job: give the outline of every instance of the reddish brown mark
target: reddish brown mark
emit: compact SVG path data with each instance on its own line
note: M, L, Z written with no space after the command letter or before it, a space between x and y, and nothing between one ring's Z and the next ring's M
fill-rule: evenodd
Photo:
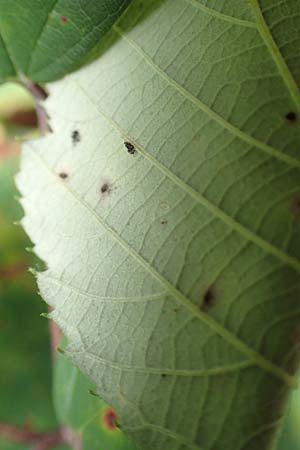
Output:
M105 410L103 417L103 426L111 431L115 431L117 428L117 424L118 418L116 413L113 409L109 408Z
M65 24L68 22L68 17L66 16L62 16L61 19L62 23Z
M296 217L300 216L300 198L296 197L294 198L293 198L290 204L290 208L291 214L295 217Z

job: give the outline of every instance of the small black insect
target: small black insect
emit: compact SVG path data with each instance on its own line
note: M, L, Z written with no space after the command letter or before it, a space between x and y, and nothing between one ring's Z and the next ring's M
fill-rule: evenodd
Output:
M136 153L136 151L135 146L131 143L127 141L125 141L124 144L128 152L128 153L132 155Z

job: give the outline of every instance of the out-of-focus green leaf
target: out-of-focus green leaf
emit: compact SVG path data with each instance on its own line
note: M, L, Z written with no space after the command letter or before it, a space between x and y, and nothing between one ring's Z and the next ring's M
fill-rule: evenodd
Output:
M17 83L5 83L0 86L0 124L2 123L4 131L3 135L8 139L14 140L15 139L34 137L34 131L37 135L37 122L38 120L32 95L21 85Z
M49 81L62 76L79 65L81 61L85 56L108 30L131 0L23 0L0 0L0 81L16 78L24 74L31 79L42 82Z
M58 352L54 372L54 400L57 417L60 423L69 427L77 433L82 442L82 450L137 450L136 446L124 435L120 428L116 414L106 403L92 393L94 388L85 376L75 367L70 362L67 358Z
M0 449L3 450L32 450L32 446L27 446L22 444L12 443L7 441L0 438ZM52 450L71 450L69 446L63 445L59 445L61 446L57 446Z
M26 424L37 431L48 430L57 426L51 399L51 368L48 326L47 321L41 320L40 313L45 310L45 306L36 293L36 287L28 271L28 267L33 263L33 255L26 253L24 249L29 243L20 226L14 226L12 222L20 217L20 208L14 196L16 194L13 178L17 163L16 159L0 161L0 309L0 421L21 426Z
M17 110L22 110L27 111L34 108L34 103L32 97L28 91L23 87L19 84L15 83L6 83L0 86L0 120L7 120Z
M31 450L29 447L22 444L12 443L3 439L0 438L0 449L3 450ZM55 450L57 450L56 448Z

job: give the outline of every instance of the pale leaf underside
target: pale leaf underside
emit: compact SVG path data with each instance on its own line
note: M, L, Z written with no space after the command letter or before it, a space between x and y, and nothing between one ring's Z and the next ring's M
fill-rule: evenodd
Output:
M66 79L50 86L50 96L46 104L54 133L26 146L18 182L26 215L23 222L34 243L37 254L47 262L48 270L38 275L41 294L55 310L53 316L68 337L70 358L96 383L99 394L119 412L124 429L146 450L265 450L270 448L298 362L299 332L300 213L299 158L300 133L299 116L300 96L298 86L300 71L299 43L300 8L297 0L238 1L156 0L136 0L105 40L97 61ZM133 143L136 154L128 154L123 141Z

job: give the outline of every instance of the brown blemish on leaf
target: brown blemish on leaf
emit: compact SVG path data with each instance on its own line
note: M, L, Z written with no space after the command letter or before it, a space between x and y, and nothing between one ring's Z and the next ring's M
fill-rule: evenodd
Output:
M62 16L61 18L61 22L64 24L66 24L68 21L68 17L66 16Z
M115 188L113 182L107 178L106 178L104 179L103 179L100 185L100 193L102 198L108 198Z
M202 300L201 307L200 309L204 312L208 312L215 304L216 300L216 296L214 288L211 285L205 292Z
M61 172L60 171L59 176L62 180L66 180L69 176L66 172Z
M74 145L78 144L81 140L81 136L79 131L77 130L73 130L71 136L73 144Z
M163 225L167 225L168 224L168 220L166 219L161 219L160 224Z
M290 205L290 209L291 213L294 217L298 217L300 214L300 198L298 197L294 197L291 202Z
M108 183L104 183L101 187L101 189L100 189L102 194L103 194L109 191L110 189L109 185Z
M287 121L291 123L295 123L298 122L299 118L296 112L292 111L291 111L287 113L285 117Z
M105 410L102 418L102 422L105 428L106 428L111 431L115 431L118 427L118 418L116 412L111 408L109 408Z

